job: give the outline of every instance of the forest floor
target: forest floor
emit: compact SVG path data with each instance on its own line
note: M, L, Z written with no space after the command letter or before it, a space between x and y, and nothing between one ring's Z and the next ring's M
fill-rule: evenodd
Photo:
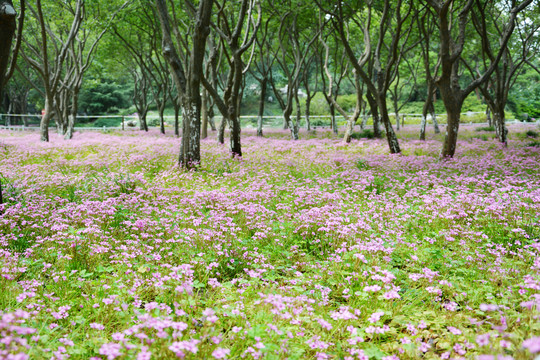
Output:
M0 217L0 359L204 359L286 359L532 359L540 350L540 129L534 125L512 125L508 148L501 147L492 133L463 127L455 159L439 162L442 135L428 134L428 142L417 141L417 129L400 131L403 155L389 155L385 140L354 140L347 145L327 130L302 135L303 140L291 141L286 131L271 131L262 139L245 130L242 138L244 158L230 159L227 146L219 146L213 138L202 141L202 163L198 171L184 172L175 165L180 140L153 132L102 133L79 132L71 142L52 134L50 143L39 143L39 134L0 132L0 171L5 202Z

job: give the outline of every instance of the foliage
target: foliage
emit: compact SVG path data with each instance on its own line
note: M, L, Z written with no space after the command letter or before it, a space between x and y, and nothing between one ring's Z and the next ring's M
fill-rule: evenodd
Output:
M129 85L123 85L115 82L111 79L89 79L86 83L81 92L79 106L81 112L93 115L108 114L117 113L119 109L123 109L129 106L129 97L132 90Z
M48 145L35 144L33 135L0 131L0 171L8 198L0 216L0 307L1 357L94 359L177 358L344 358L357 355L377 359L403 359L495 356L501 353L516 359L534 358L538 343L540 204L536 200L540 193L540 147L529 147L523 134L534 129L531 125L511 125L508 149L492 141L478 141L478 133L465 126L460 138L459 160L439 162L440 135L428 134L428 142L417 142L417 128L406 127L400 131L403 156L386 156L386 140L355 140L346 145L329 130L301 134L308 139L290 143L286 131L265 131L266 138L256 138L253 132L244 131L246 154L242 160L230 159L226 148L209 139L202 142L205 161L197 171L183 172L173 166L178 140L151 132L147 134L83 132L68 143L55 134Z

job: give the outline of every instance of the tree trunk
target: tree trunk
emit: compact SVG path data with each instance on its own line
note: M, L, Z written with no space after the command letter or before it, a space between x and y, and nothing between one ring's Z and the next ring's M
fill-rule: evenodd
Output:
M422 115L420 127L420 133L419 140L425 141L426 126L427 120L426 114L423 113Z
M381 113L381 119L385 128L387 140L391 154L396 154L401 152L398 140L390 121L388 112L386 104L386 99L385 95L380 95L378 98L378 107Z
M338 132L338 128L335 113L335 107L333 104L330 106L331 122L331 127L334 134L337 134Z
M360 110L361 109L357 108L352 116L348 119L345 132L344 139L345 143L350 143L352 138L352 134L354 129L354 126L356 123L360 114Z
M70 114L68 116L68 123L66 131L64 138L65 140L69 140L73 138L74 128L76 122L78 110L78 103L79 91L78 89L74 89L72 97L72 101Z
M360 124L360 128L363 130L367 124L368 118L367 112L366 111L364 107L364 111L362 116L362 120Z
M445 102L445 106L447 111L447 124L445 137L444 141L443 148L440 155L441 158L449 158L453 157L455 153L458 135L459 126L460 122L460 115L463 103L463 102L458 99L453 101L447 99Z
M309 97L309 95L306 99L306 108L305 113L306 125L307 131L309 131L311 130L310 117L310 108L312 97Z
M45 109L44 113L40 122L40 137L41 141L49 142L49 136L48 129L50 121L52 114L52 109L53 107L52 100L51 96L46 96L45 101Z
M224 144L224 138L225 128L227 120L225 116L222 116L222 117L219 128L218 133L217 139L220 144Z
M146 116L147 118L147 110L143 110L138 113L139 120L140 124L140 129L141 131L145 130L144 131L148 132L148 128L147 121Z
M230 150L233 158L238 157L242 157L241 145L240 138L241 128L240 123L240 119L236 116L232 116L229 123L230 129Z
M486 114L488 126L493 126L492 118L491 116L491 112L489 106L488 106L486 110Z
M440 130L436 114L433 110L431 113L431 115L432 119L434 128L434 132L437 134L441 133L440 132Z
M179 163L182 167L191 168L197 166L200 162L200 129L201 125L200 112L200 94L197 100L197 94L194 94L193 98L186 98L182 108L183 129L181 149L179 157Z
M202 91L201 113L202 128L201 131L201 139L206 139L208 135L208 120L207 99L207 94L206 89Z
M211 128L211 131L216 131L216 128L214 116L215 116L214 112L213 103L206 107L208 107L208 122Z
M507 146L507 138L508 130L505 125L505 120L504 105L500 104L502 105L497 106L497 108L493 113L493 123L494 123L497 136L498 140L505 146Z
M11 50L12 41L15 34L16 26L16 13L11 0L0 0L0 76L0 99L2 99L3 87L6 81L5 77L9 63Z
M159 112L160 130L161 134L165 134L165 127L164 112L166 103L165 98L161 104L159 104Z
M180 106L177 104L175 104L175 105L174 108L175 113L174 124L174 128L175 136L178 137L179 137L179 118ZM175 103L177 102L177 100L175 100Z
M297 92L296 90L295 95L296 114L295 120L292 126L296 128L295 131L298 133L300 127L301 119L301 109L298 96L298 90Z
M263 120L265 104L266 93L267 83L268 81L266 77L262 79L261 86L261 92L259 101L259 105L257 123L257 136L262 137L263 135Z
M397 96L392 96L393 100L394 112L395 112L396 124L397 131L400 131L400 120L399 113ZM397 91L396 89L396 93L397 95Z

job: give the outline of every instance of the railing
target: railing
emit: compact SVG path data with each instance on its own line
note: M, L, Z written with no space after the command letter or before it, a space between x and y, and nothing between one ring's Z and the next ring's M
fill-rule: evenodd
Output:
M0 114L0 124L0 129L4 130L19 131L31 131L39 129L40 114ZM135 130L140 127L137 115L80 115L76 119L118 119L121 126L75 126L75 131L82 131L89 130L93 131L114 130ZM310 115L311 127L315 129L320 128L327 128L331 127L331 115ZM263 128L280 128L283 124L283 116L269 115L263 117ZM240 117L242 127L249 128L255 128L257 125L258 115L246 115ZM474 123L466 119L479 114L485 114L482 112L468 112L461 114L461 121L462 125L471 125ZM411 126L406 122L412 119L421 119L423 115L419 114L399 113L401 119L405 124ZM150 128L159 127L159 117L155 115L147 116L147 122ZM168 127L173 125L175 116L171 115L164 115L164 119ZM437 114L436 116L440 125L446 125L446 114ZM29 125L11 125L11 121L20 118L19 122L22 122ZM340 115L335 115L336 121L342 123L346 120ZM521 123L517 119L506 120L506 124ZM305 115L302 116L300 125L305 128ZM221 116L215 116L216 123L220 122L222 118ZM482 125L486 125L486 122L478 123L473 124ZM395 123L395 114L390 114ZM57 128L54 125L49 128ZM430 115L427 120L431 120ZM361 117L358 121L362 121Z

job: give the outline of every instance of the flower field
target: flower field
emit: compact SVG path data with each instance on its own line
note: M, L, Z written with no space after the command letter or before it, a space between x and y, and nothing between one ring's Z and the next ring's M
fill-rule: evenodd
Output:
M0 132L0 170L4 199L0 221L0 359L356 359L533 359L540 350L540 147L532 135L540 131L532 125L511 125L509 147L504 149L490 134L463 128L455 160L438 161L442 135L434 135L426 142L416 141L417 131L401 130L402 155L389 155L385 140L354 140L347 145L327 131L301 135L304 140L290 141L288 132L269 132L263 140L246 130L243 134L243 160L230 159L227 148L210 139L202 141L202 165L198 171L184 172L175 165L180 140L155 133L81 133L70 142L53 135L50 143L41 143L37 134Z

